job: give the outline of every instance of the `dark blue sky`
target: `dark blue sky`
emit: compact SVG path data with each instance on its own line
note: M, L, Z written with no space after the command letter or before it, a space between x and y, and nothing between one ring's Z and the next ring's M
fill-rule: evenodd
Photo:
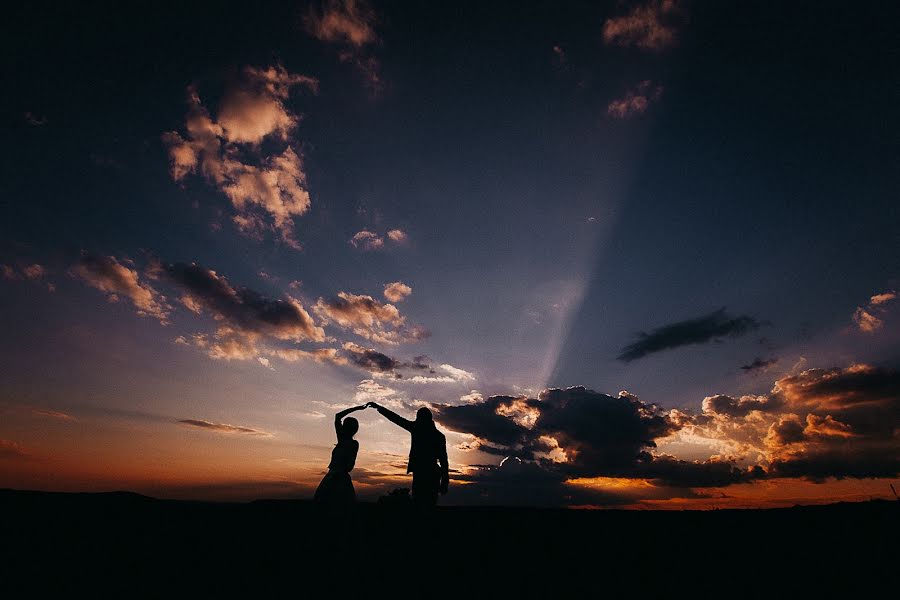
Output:
M605 35L604 25L642 5L607 2L372 3L359 43L311 31L309 4L294 2L256 5L183 3L134 10L112 4L68 7L34 3L6 11L3 35L5 144L0 189L0 262L12 269L0 285L5 403L24 394L61 409L76 404L208 418L300 430L325 440L328 428L287 422L272 407L314 412L313 400L339 406L373 375L346 364L280 361L252 353L236 360L214 360L191 334L212 335L224 321L248 325L211 297L201 318L180 304L185 284L153 274L153 264L193 263L274 300L289 292L323 328L327 339L288 337L266 330L254 351L361 344L404 363L425 354L438 375L442 364L466 371L470 376L393 390L407 401L457 402L462 393L535 393L542 388L581 385L612 394L624 389L665 407L696 407L705 395L769 392L775 379L801 366L832 367L861 362L895 367L900 343L892 301L877 305L878 331L862 332L852 316L878 294L896 290L900 276L898 41L891 25L900 15L891 2L813 3L652 2L667 38L644 43ZM293 216L292 232L302 251L284 242L267 213L263 232L246 236L231 220L242 211L211 178L198 171L173 181L166 131L185 136L189 87L215 120L248 71L276 66L319 80L317 91L296 83L278 102L297 122L284 139L272 135L238 150L263 162L289 144L301 158L310 210ZM426 340L382 344L313 310L318 301L345 292L386 302L381 289L394 280L411 286L411 296L396 303L408 327L420 323L432 333ZM169 326L135 314L136 301L119 291L119 303L104 302L113 291L76 266L88 256L112 257L170 303ZM749 319L751 326L683 340L628 362L618 359L626 346L669 325L708 317L724 307L724 318ZM90 393L74 399L56 382L62 369ZM349 242L360 231L371 231L384 245L370 252ZM121 386L141 390L133 401L113 392ZM776 361L767 369L740 369L757 359ZM45 273L31 278L22 269L41 264ZM406 234L400 243L386 237L390 229ZM98 377L100 364L119 366Z

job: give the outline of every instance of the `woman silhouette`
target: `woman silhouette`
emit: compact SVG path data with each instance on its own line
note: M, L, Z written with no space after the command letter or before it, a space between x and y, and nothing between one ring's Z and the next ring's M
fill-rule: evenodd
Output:
M323 504L335 506L349 505L355 502L355 493L349 473L354 467L359 445L353 437L359 429L358 421L354 417L343 418L350 413L365 409L365 406L355 406L337 413L334 419L334 424L337 442L333 450L327 473L319 484L314 496L315 501Z

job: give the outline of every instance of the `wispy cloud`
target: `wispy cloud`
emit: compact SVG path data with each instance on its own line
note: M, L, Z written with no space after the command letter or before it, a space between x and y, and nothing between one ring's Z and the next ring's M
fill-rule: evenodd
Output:
M884 317L888 310L888 306L896 300L898 296L897 292L893 290L889 290L872 296L867 304L857 307L853 315L852 319L859 331L871 334L881 329L884 324Z
M51 418L66 421L76 421L77 419L73 416L63 412L46 409L33 409L31 413L37 416Z
M703 316L678 322L656 328L649 333L639 333L636 341L624 347L617 359L627 362L642 358L650 354L689 345L706 343L724 337L738 337L761 327L763 323L752 317L744 315L732 317L723 308Z
M320 4L311 6L304 20L306 31L316 38L324 42L335 44L339 47L338 57L343 62L352 64L363 77L368 87L377 93L382 87L379 61L366 50L380 40L376 30L377 16L373 8L364 0L326 0Z
M242 434L254 436L258 436L271 437L271 434L264 431L243 426L210 422L205 420L187 419L177 421L178 423L192 427L228 434Z
M20 459L29 457L29 453L19 444L13 441L4 439L0 439L0 459Z
M675 0L652 0L634 6L627 14L607 19L602 27L602 38L606 44L628 47L635 47L647 50L660 50L670 47L676 43L679 23L681 19L681 4Z
M166 297L162 295L146 281L141 279L137 271L112 256L96 255L85 253L76 265L69 270L72 275L84 281L89 285L105 293L110 302L116 302L123 298L130 300L137 310L139 316L152 316L164 324L168 324L168 316L171 308L166 301Z
M644 80L638 84L635 88L626 92L624 97L611 101L607 108L607 114L613 118L622 119L626 119L644 113L652 103L659 99L663 91L662 85L655 85L649 80Z
M750 363L740 367L744 372L749 373L764 372L769 370L778 364L779 358L775 357L768 359L764 359L757 357Z

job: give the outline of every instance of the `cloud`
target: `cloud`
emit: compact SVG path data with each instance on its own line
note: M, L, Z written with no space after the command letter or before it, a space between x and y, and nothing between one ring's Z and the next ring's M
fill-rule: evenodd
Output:
M310 350L305 350L293 348L286 349L282 348L266 350L267 355L276 357L288 362L295 362L303 360L312 360L321 363L328 363L340 365L347 364L347 359L340 355L339 350L334 348L322 348Z
M313 309L316 315L325 323L331 323L348 330L370 341L394 345L404 342L416 341L427 337L431 334L420 325L406 327L406 320L393 304L384 304L367 295L357 295L346 292L339 292L337 296L328 300L319 298Z
M116 302L123 297L131 301L137 310L138 316L151 316L157 319L163 324L168 324L168 317L171 307L166 302L166 297L157 292L151 285L141 279L137 271L123 264L113 256L104 256L85 253L70 270L70 274L81 279L91 286L107 294L109 302Z
M704 399L702 415L691 416L678 413L671 417L682 426L676 436L697 441L707 440L711 445L747 461L755 461L765 469L770 477L801 477L814 481L822 481L828 477L839 478L893 477L900 471L897 433L900 429L900 372L867 365L852 365L827 369L811 369L778 379L769 394L738 399L720 395Z
M243 426L211 422L203 420L187 419L177 421L178 423L189 426L227 434L244 434L254 436L258 436L271 437L271 434L264 431L259 430Z
M34 263L15 266L13 265L0 264L0 277L7 280L14 281L31 281L35 282L44 281L48 273L47 268L42 265ZM49 292L56 292L56 284L51 282L46 282L45 284Z
M706 343L712 340L724 337L738 337L761 327L764 324L749 316L730 317L723 308L706 315L670 324L658 328L649 333L640 333L637 340L623 349L618 359L625 362L636 360L653 353L689 345Z
M474 381L475 377L473 373L460 369L449 364L442 364L428 370L433 374L442 371L445 375L416 375L405 380L411 383L453 383Z
M212 270L195 263L171 263L160 266L160 272L186 292L189 305L196 311L209 311L216 320L227 324L240 331L253 333L277 339L297 342L306 341L325 341L324 330L316 324L299 300L287 295L280 299L269 298L249 288L232 286L225 277Z
M602 32L603 41L607 44L625 47L635 47L647 50L660 50L673 46L677 40L677 29L681 16L680 3L673 0L649 0L648 2L634 6L631 11L622 16L607 19L603 25Z
M655 85L649 80L644 80L637 85L634 89L627 91L624 97L611 101L607 108L607 114L613 118L622 119L629 118L644 113L651 103L659 99L663 91L662 85Z
M374 29L375 15L371 7L365 2L361 0L326 0L319 11L312 7L305 21L308 32L321 41L332 42L343 42L355 47L360 47L377 41L378 37Z
M240 231L252 237L259 237L266 231L273 230L291 247L300 248L293 235L293 218L309 211L310 201L302 159L288 142L300 118L288 110L284 104L292 87L303 85L314 91L318 88L314 78L288 73L283 67L277 65L262 69L247 66L226 90L217 121L213 120L193 87L188 88L188 111L184 135L171 131L161 136L169 151L170 173L175 181L180 181L190 174L199 172L229 198L236 213L232 219ZM280 142L284 146L280 153L262 153L262 141Z
M396 228L388 231L386 235L392 241L398 243L404 243L408 240L408 236L402 229Z
M900 373L864 364L841 368L812 369L777 379L770 394L736 397L719 394L703 399L701 414L691 414L678 409L664 410L625 391L613 397L580 387L543 390L536 398L520 395L483 396L475 391L463 397L460 405L433 404L436 420L444 427L471 438L457 448L505 458L499 466L463 466L461 480L486 485L488 494L503 493L495 485L500 480L563 504L575 503L572 486L591 481L619 480L633 499L691 494L690 489L716 488L770 478L802 478L819 483L829 478L895 477L900 471L897 433L900 429ZM684 460L667 451L677 447L683 452L686 445L707 447L708 459Z
M4 439L0 439L0 459L8 459L27 458L29 455L21 445L13 441Z
M383 236L367 229L363 229L355 234L348 242L355 247L364 251L372 251L384 249L386 239L398 244L403 244L407 242L408 238L407 234L403 231L399 229L391 229Z
M400 302L412 294L412 288L401 282L397 281L391 283L385 284L383 293L386 299L391 302Z
M391 357L376 350L363 347L352 342L345 342L343 348L347 354L350 362L362 368L371 372L384 373L394 373L397 368L401 367L403 363Z
M354 396L354 403L361 404L372 401L378 402L382 402L397 395L397 391L381 384L371 379L367 379L359 382L357 386L357 390Z
M511 456L532 464L564 480L573 478L608 477L647 479L666 486L699 487L716 486L752 480L760 475L758 471L740 468L730 461L717 459L700 462L681 461L670 456L650 454L656 440L670 435L680 428L659 406L645 403L625 391L614 397L580 387L545 389L535 399L524 396L493 396L485 400L461 405L438 405L434 407L438 421L450 430L474 435L479 449L490 454Z
M66 421L76 421L77 419L71 415L63 412L46 409L33 409L32 412L34 415L56 419Z
M887 311L887 307L897 299L898 295L896 291L890 290L872 296L867 304L856 308L852 318L854 323L861 332L868 333L874 333L883 327L884 323L883 318Z
M757 357L749 364L741 366L740 369L747 373L763 372L767 371L778 364L779 359L776 357L768 359L764 359Z
M213 358L231 360L255 359L266 352L259 347L261 343L274 341L299 343L307 341L316 342L326 341L324 331L296 298L286 295L282 298L269 298L249 288L234 286L224 277L212 270L195 263L173 263L156 266L156 273L183 289L182 304L196 314L209 313L218 323L214 339L202 334L193 335L190 342L183 338L184 342L203 348ZM271 355L296 361L302 356L322 361L328 359L329 351L306 351L282 349Z
M288 99L291 87L303 85L314 91L318 90L318 83L316 79L302 75L288 73L283 67L277 65L262 69L247 67L242 71L236 83L228 88L222 101L218 117L218 123L222 128L224 137L227 141L237 143L259 144L269 135L286 142L300 119L284 107L284 101Z
M361 230L354 235L350 240L349 243L355 247L365 251L372 251L381 249L384 245L384 239L369 230Z
M338 56L341 62L352 64L363 77L365 82L374 93L382 88L379 60L367 52L367 48L378 42L379 38L376 31L377 15L365 0L325 0L318 9L312 5L304 20L306 31L321 41L341 46Z

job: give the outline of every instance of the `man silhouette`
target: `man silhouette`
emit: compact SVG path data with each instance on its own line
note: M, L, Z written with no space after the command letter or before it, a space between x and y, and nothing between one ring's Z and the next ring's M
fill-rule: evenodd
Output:
M431 411L424 407L418 409L415 421L411 421L374 402L370 402L365 406L374 407L384 417L411 433L411 447L407 469L407 473L413 473L412 492L412 499L415 504L422 506L433 506L437 503L438 493L447 494L449 479L449 469L445 436L436 429Z

